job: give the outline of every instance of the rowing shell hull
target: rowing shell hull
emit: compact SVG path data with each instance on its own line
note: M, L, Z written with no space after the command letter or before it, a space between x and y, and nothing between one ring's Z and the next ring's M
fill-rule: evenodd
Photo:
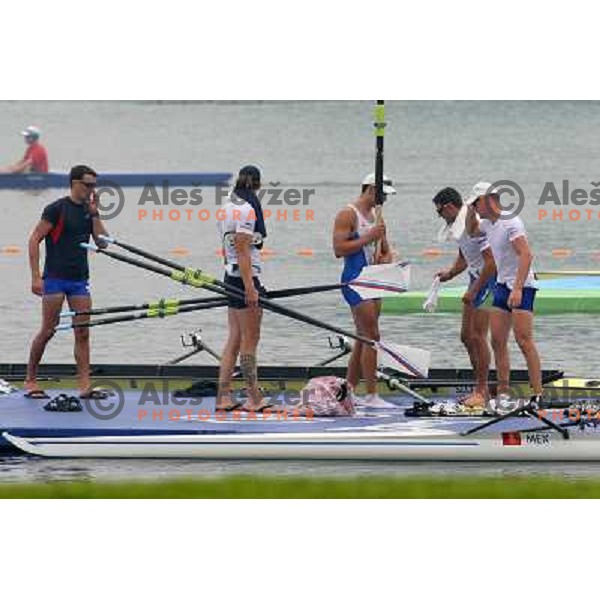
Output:
M484 438L461 437L440 432L436 435L401 435L388 433L320 434L163 435L54 438L26 438L4 433L5 439L21 451L33 455L56 458L105 458L248 459L394 461L600 461L600 441L597 436L581 434L568 441L553 433L514 434L509 444L500 434Z

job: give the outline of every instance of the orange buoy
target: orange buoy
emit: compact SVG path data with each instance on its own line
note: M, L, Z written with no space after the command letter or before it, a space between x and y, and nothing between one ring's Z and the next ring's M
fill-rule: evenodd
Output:
M426 248L422 251L422 255L429 258L437 258L443 255L443 251L439 248L432 247L430 248Z
M168 252L172 255L181 256L187 256L191 253L190 252L187 248L181 247L177 247L172 249Z
M262 257L265 258L269 258L275 255L275 251L273 249L269 248L262 248L260 252Z
M314 250L311 248L302 248L298 250L296 254L299 256L310 257L314 257Z
M556 258L565 258L569 257L573 255L573 250L568 248L556 248L552 250L552 256Z
M21 249L17 246L7 246L2 249L2 253L8 255L17 255L21 254Z

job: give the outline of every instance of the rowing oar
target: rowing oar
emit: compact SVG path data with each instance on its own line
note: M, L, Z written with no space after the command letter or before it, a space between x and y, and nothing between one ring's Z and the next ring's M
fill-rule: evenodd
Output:
M64 323L55 327L55 331L67 330L73 328L89 328L101 325L107 325L152 318L164 318L178 314L203 310L224 306L228 300L216 299L208 299L210 300L199 305L194 304L181 307L177 306L171 306L163 308L153 308L141 313L136 312L129 314L83 322Z
M384 200L383 186L384 184L384 136L386 124L385 121L385 101L378 99L375 110L375 123L374 121L376 140L375 180L376 194L375 219L377 226L383 222L383 214L382 212ZM380 257L382 250L382 239L376 241L375 253L375 257Z
M128 307L116 307L86 311L66 311L63 315L75 317L126 312L131 313L92 321L63 323L55 327L55 331L61 331L78 328L89 328L97 326L115 324L151 318L164 318L180 314L227 306L228 300L219 296L218 298L208 298L184 300L163 300L153 303L142 305L132 305ZM144 309L148 309L143 312L133 312ZM292 290L281 290L287 292Z
M145 310L157 312L156 316L169 316L181 311L180 307L185 307L191 305L199 307L207 304L210 308L226 306L227 300L220 297L184 299L161 299L156 301L145 303L92 309L87 311L74 311L68 310L60 313L60 319L65 318L85 316L95 316Z
M410 276L410 266L408 262L382 265L386 268L381 269L379 265L364 268L359 277L349 282L280 289L266 292L265 297L269 299L275 299L299 296L335 290L348 286L358 293L362 300L384 297L391 294L395 295L408 290L408 284ZM60 318L65 318L81 316L94 316L134 311L149 310L162 311L166 314L157 316L167 316L167 313L181 306L209 304L211 308L227 305L227 299L203 298L193 298L189 299L161 299L156 301L145 303L93 309L86 311L73 311L69 310L61 312Z
M122 248L132 253L155 262L169 268L169 270L153 265L83 242L81 246L110 257L114 259L170 278L182 284L206 289L225 296L245 300L245 294L236 287L222 282L216 278L205 273L198 269L188 268L107 236L101 236L102 240ZM275 303L260 296L257 303L264 308L292 319L354 339L381 351L383 356L387 357L392 363L395 369L416 377L426 377L428 372L430 360L430 352L421 349L393 344L383 341L373 340L326 323L315 318Z

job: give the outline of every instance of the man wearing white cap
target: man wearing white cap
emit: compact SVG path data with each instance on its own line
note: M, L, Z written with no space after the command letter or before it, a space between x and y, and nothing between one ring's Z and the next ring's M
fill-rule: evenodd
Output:
M341 279L342 284L357 278L364 267L375 264L392 262L392 254L386 236L386 229L383 220L377 222L375 215L376 200L376 181L375 174L371 173L362 180L361 194L353 203L349 204L337 214L334 226L333 245L335 256L344 259L344 268ZM347 379L354 390L362 377L366 380L367 392L363 405L373 408L384 408L394 406L380 398L377 392L377 353L374 348L356 341L348 364ZM357 334L373 340L379 340L379 330L378 323L381 307L380 300L362 300L358 294L346 286L342 290L343 297L351 309ZM390 179L384 175L383 186L384 201L387 195L397 194Z
M21 132L28 147L22 160L15 164L5 169L0 170L0 172L9 173L48 173L48 158L46 149L39 141L41 133L37 127L30 126Z
M522 220L517 216L503 210L500 204L499 192L486 182L480 182L473 189L466 202L469 207L466 226L470 235L477 235L481 232L485 233L493 253L497 269L497 282L494 293L493 310L490 321L492 346L498 375L498 399L506 398L510 391L510 359L508 349L508 340L511 330L527 364L532 394L531 401L539 401L543 393L540 360L539 354L533 338L534 304L537 288L532 267L533 256L527 238L527 233ZM478 222L477 213L482 220Z

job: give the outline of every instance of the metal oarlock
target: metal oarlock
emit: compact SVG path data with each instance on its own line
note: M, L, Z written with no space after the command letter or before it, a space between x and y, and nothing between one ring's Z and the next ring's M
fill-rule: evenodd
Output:
M328 335L328 340L329 348L333 350L338 350L339 352L335 355L316 364L315 366L326 366L347 355L352 351L352 346L348 338L342 335L333 337Z
M201 329L197 329L197 330L183 334L180 337L181 343L184 348L191 348L191 350L165 363L165 364L170 365L178 364L191 357L204 351L205 351L219 362L221 357L201 339Z

